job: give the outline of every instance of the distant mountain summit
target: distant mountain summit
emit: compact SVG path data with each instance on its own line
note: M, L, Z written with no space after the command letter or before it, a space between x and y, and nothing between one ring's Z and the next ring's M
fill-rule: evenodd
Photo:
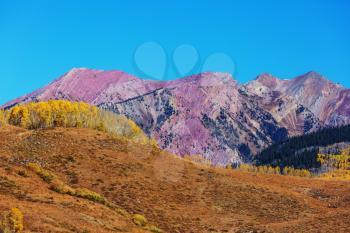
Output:
M266 74L258 76L256 80L250 82L247 86L249 90L262 97L273 95L283 99L287 97L291 98L295 103L300 104L309 110L325 125L334 126L350 124L350 90L331 82L321 75L315 72L309 72L305 74L290 80L280 80L277 78Z
M211 72L195 75L171 81L158 81L141 79L120 71L105 71L81 68L73 69L50 84L32 93L8 103L3 107L7 108L23 102L40 101L55 99L65 99L73 101L83 101L125 115L133 120L150 136L154 137L162 148L181 156L190 155L200 155L218 165L223 165L245 161L250 159L252 154L259 152L268 145L284 139L289 135L298 135L314 131L326 126L332 126L350 123L349 90L334 84L316 73L311 72L291 80L281 80L269 74L262 74L246 85L239 85L229 74Z

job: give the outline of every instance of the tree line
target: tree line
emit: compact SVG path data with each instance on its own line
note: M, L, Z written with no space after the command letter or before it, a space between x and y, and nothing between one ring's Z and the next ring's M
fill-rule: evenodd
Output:
M344 126L333 128L327 128L320 131L300 136L292 137L279 143L273 145L265 149L260 153L255 156L254 163L259 166L264 165L278 166L283 168L288 166L300 169L305 169L320 168L322 164L318 158L319 152L319 148L342 142L350 142L350 125L346 126Z

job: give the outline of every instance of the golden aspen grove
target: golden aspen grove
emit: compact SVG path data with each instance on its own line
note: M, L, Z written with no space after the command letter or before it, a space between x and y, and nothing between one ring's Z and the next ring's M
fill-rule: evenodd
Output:
M344 149L339 153L341 154L319 154L317 159L321 164L323 166L327 168L328 172L321 174L321 177L328 179L335 179L350 180L350 147Z
M239 170L247 172L259 173L266 174L277 174L293 176L307 177L311 177L312 176L311 172L306 169L298 169L291 167L284 167L282 170L280 167L264 166L258 166L247 164L241 164L239 168Z
M155 141L144 134L142 130L131 120L124 116L115 114L98 108L83 102L74 102L62 100L52 100L45 102L29 103L15 106L8 110L0 110L0 125L8 124L28 129L41 129L57 127L90 128L109 133L139 142L144 144L149 143L153 145L157 145Z
M5 112L2 110L0 110L0 127L6 123L6 121Z

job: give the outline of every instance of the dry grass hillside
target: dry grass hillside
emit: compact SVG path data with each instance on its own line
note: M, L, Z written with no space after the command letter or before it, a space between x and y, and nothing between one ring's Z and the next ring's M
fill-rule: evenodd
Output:
M224 169L212 168L180 159L161 151L154 146L140 144L112 136L106 133L88 129L70 129L64 128L28 130L10 126L5 126L0 129L0 212L2 216L1 224L6 225L10 229L16 220L23 224L23 232L94 232L98 233L111 232L169 232L173 233L240 232L350 232L350 182L263 174L255 174ZM20 224L16 231L20 232Z

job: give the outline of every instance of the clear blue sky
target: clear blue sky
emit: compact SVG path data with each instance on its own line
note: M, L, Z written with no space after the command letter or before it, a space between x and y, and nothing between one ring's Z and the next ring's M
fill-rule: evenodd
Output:
M191 1L187 0L167 1L162 0L124 1L35 0L29 1L0 0L0 104L34 90L47 84L73 67L83 67L103 69L119 69L139 76L143 76L135 67L133 60L135 49L144 42L153 41L158 43L164 48L168 58L171 58L175 48L183 44L193 45L198 51L202 63L211 53L222 52L232 57L236 64L235 77L242 83L254 78L260 73L268 72L283 78L290 78L312 70L319 72L334 81L350 87L350 1L344 0L265 0L234 0ZM171 79L178 76L172 63L168 63L166 77Z

